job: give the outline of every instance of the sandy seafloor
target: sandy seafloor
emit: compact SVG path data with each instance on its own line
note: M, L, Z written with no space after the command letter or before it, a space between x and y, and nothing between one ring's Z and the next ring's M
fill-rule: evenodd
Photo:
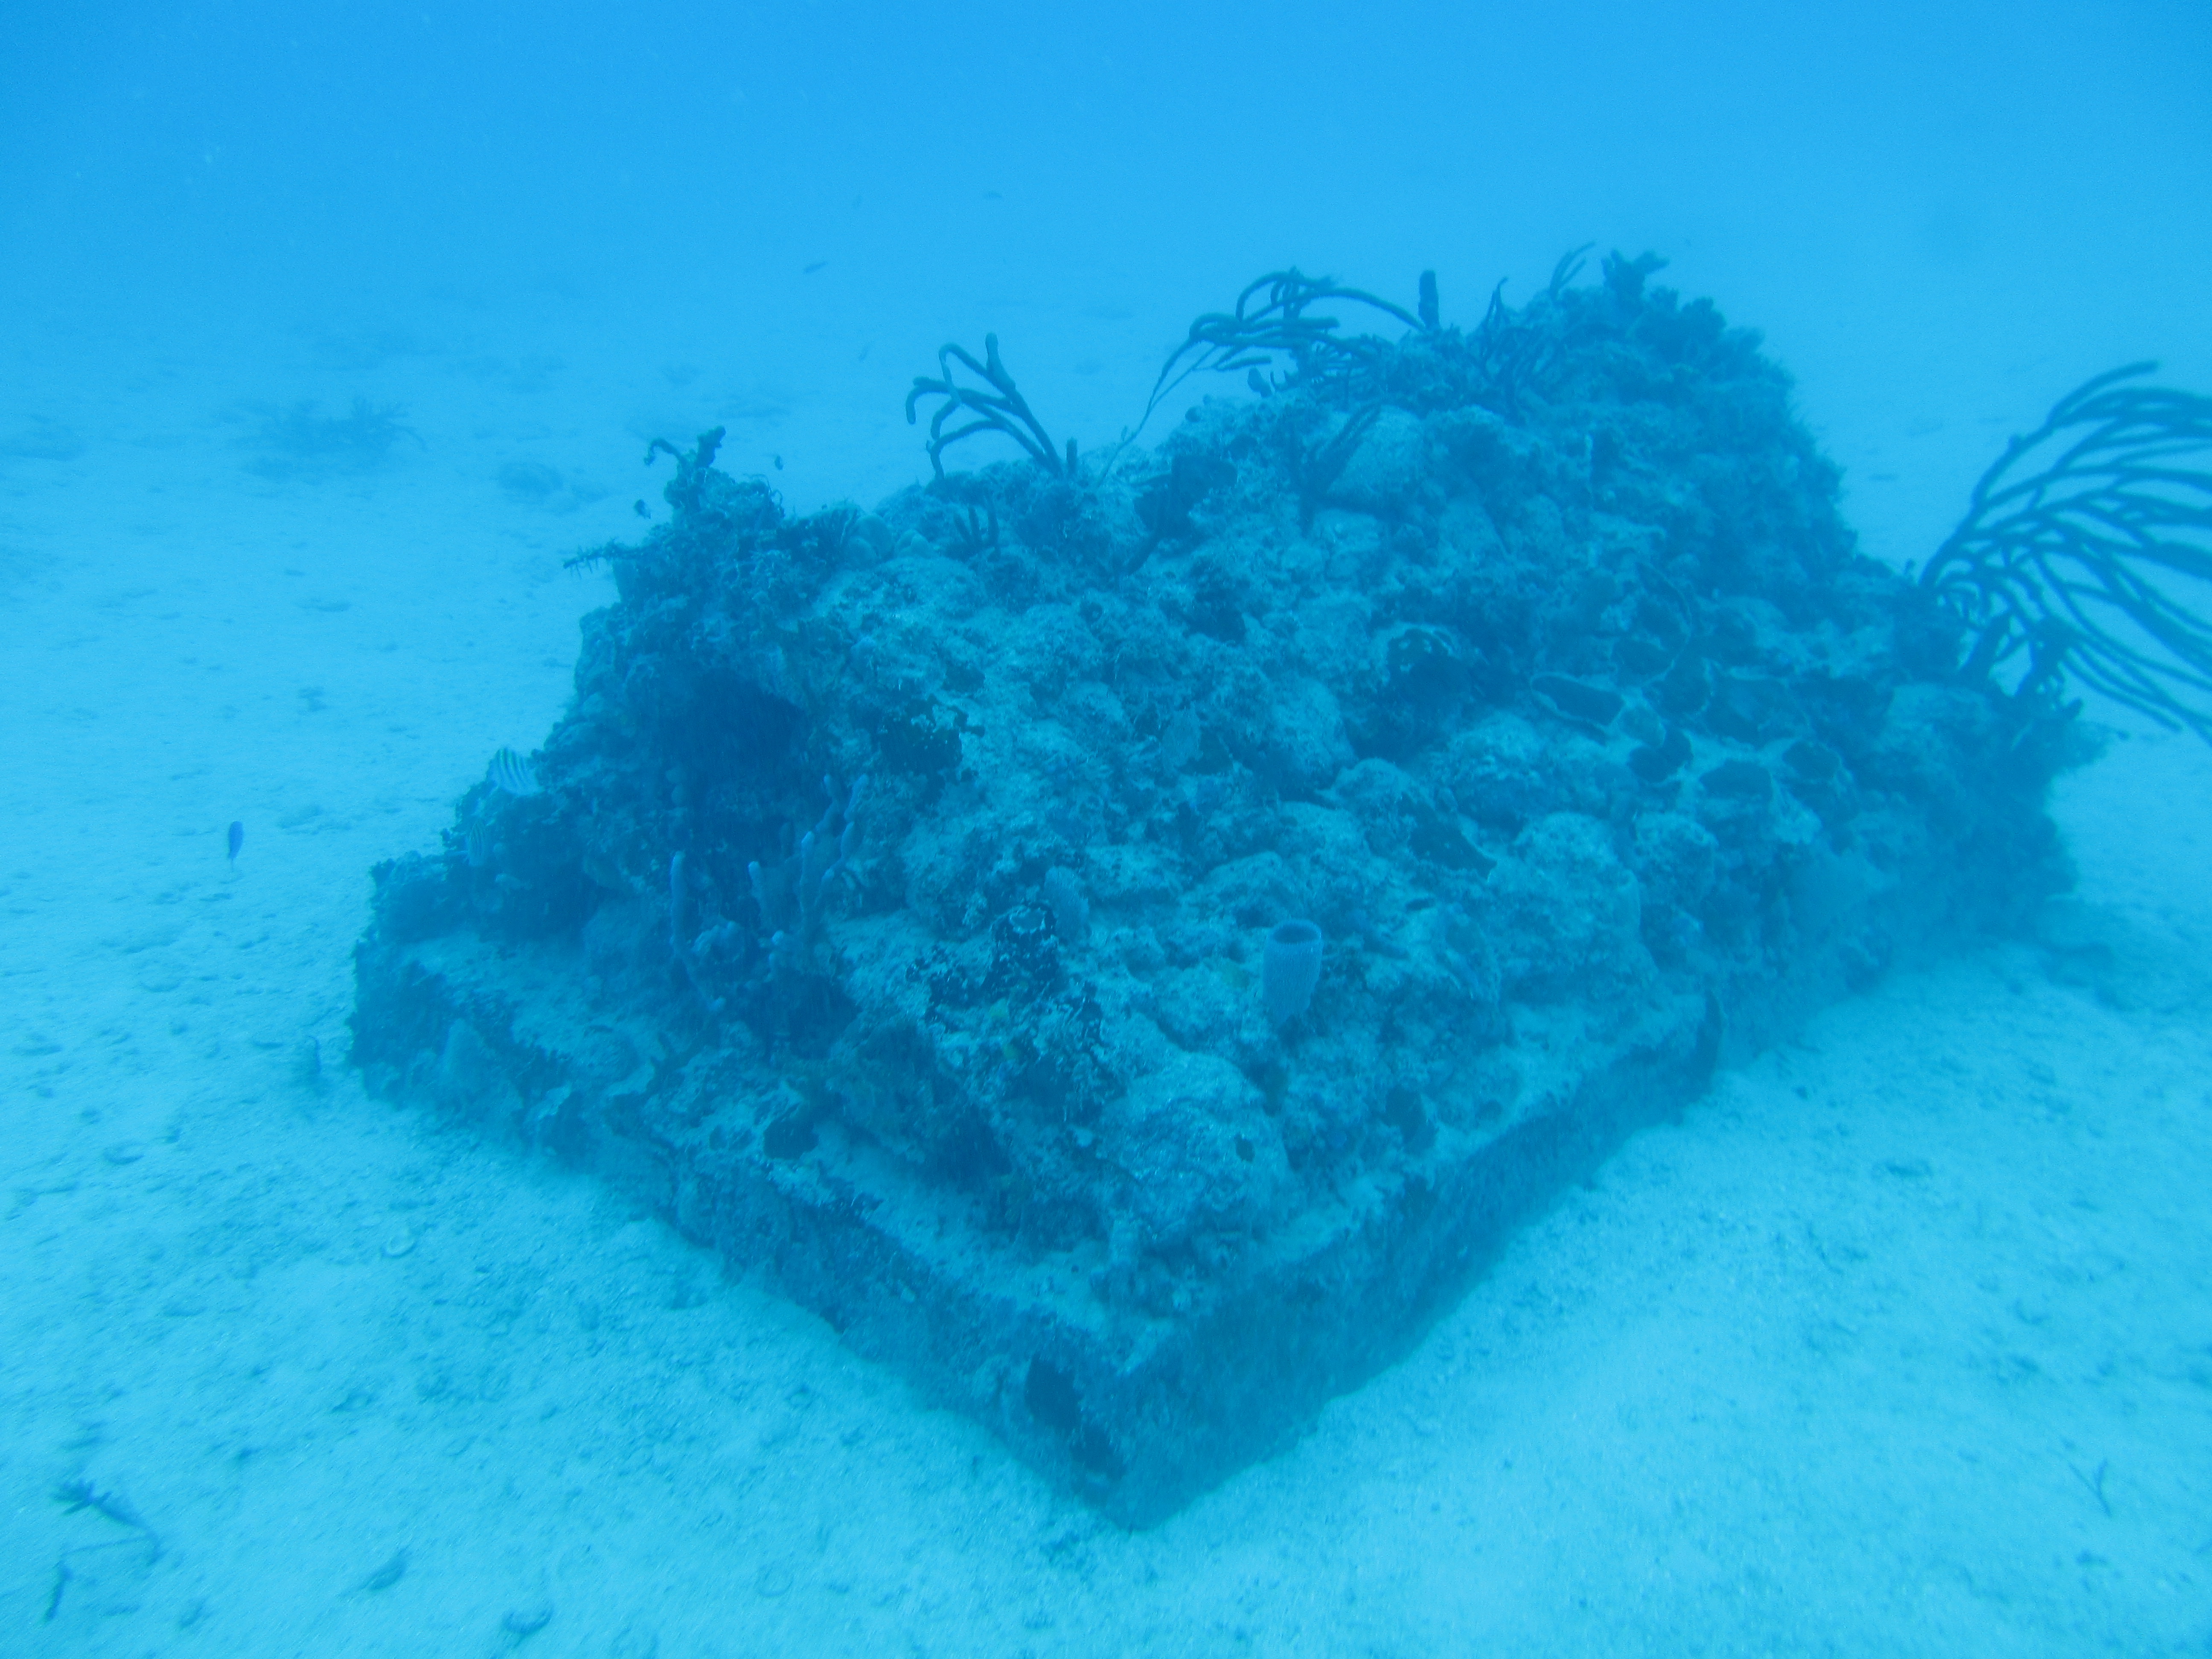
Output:
M796 1312L578 1175L366 1097L344 1060L351 959L375 860L429 843L496 745L534 746L562 705L580 614L609 595L562 557L635 522L642 436L690 437L691 401L652 402L690 371L575 356L508 318L425 321L397 343L286 337L248 361L216 338L46 336L20 343L0 428L29 451L0 459L0 1650L13 1654L1064 1654L2203 1653L2212 1625L2212 750L2138 730L2057 791L2087 927L2113 943L2103 972L2063 971L2025 942L1893 975L1633 1143L1526 1232L1405 1364L1329 1407L1301 1444L1139 1536L1048 1492L974 1424L931 1408ZM2031 362L2002 386L1946 380L1931 349L1922 383L1808 381L1807 414L1852 471L1851 518L1886 556L1923 544L2004 436L2099 361ZM271 477L254 470L252 405L366 392L405 403L419 434L379 470ZM782 428L795 501L884 483L841 461L836 410ZM558 469L564 489L533 501L495 482L517 459ZM884 370L879 427L894 425L906 362ZM139 1526L58 1498L80 1481ZM222 853L230 819L247 831L234 872ZM741 429L734 464L770 465Z

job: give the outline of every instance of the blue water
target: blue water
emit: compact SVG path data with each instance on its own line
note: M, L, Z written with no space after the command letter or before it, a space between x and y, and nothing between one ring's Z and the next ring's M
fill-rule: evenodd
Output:
M1127 427L1188 318L1286 263L1400 297L1434 267L1449 321L1473 321L1495 282L1525 299L1571 246L1656 250L1797 374L1801 414L1846 471L1848 515L1878 557L1925 557L2002 442L2086 375L2138 357L2212 391L2212 15L2196 3L1859 5L1803 20L1768 6L147 6L15 3L0 27L0 1653L1155 1654L2203 1653L2212 1616L2212 749L2102 709L2124 734L2056 799L2106 966L2069 975L2025 944L1892 977L1740 1072L1542 1218L1403 1364L1329 1407L1307 1439L1143 1535L1113 1531L781 1303L577 1176L366 1098L342 1057L371 864L431 842L495 748L532 749L563 704L581 616L611 592L562 560L636 529L644 441L726 425L726 465L765 473L801 509L927 476L901 400L943 342L997 331L1030 399L1088 448ZM361 399L390 441L317 448Z

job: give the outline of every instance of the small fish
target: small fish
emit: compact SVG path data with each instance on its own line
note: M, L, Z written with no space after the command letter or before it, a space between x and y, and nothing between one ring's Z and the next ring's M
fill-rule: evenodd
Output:
M825 260L817 260L807 264L804 268L803 275L811 276L824 269L829 262Z
M233 821L228 826L227 836L227 857L231 865L234 866L244 843L245 833L242 821Z
M540 793L540 787L531 764L510 748L501 747L494 756L489 767L489 780L495 788L523 799Z
M362 1581L359 1588L362 1591L372 1594L380 1593L396 1585L409 1570L409 1551L403 1547L381 1566Z

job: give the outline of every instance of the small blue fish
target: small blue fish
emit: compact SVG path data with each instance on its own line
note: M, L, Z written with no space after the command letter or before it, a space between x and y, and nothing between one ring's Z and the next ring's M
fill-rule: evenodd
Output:
M228 827L227 834L227 856L229 862L234 867L243 846L245 835L242 821L233 821Z

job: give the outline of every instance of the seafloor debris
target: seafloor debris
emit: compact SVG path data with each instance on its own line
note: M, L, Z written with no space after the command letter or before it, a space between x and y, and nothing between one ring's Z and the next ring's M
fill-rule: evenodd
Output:
M1159 447L1069 460L987 361L991 395L927 387L1022 444L1029 457L904 491L877 508L790 516L765 483L714 471L715 433L676 459L671 517L634 546L605 548L621 598L586 619L573 703L536 758L533 793L498 775L469 791L446 850L380 866L374 922L360 945L353 1055L375 1089L489 1119L647 1194L689 1234L723 1249L1123 1521L1151 1520L1297 1434L1322 1401L1402 1352L1518 1218L1701 1085L1713 1066L1911 954L2017 924L2069 878L2043 800L2055 771L2087 751L2078 720L2048 689L1992 679L1988 615L1859 556L1836 509L1837 474L1790 414L1788 379L1711 306L1648 284L1657 261L1615 259L1466 331L1442 325L1432 284L1417 317L1287 272L1196 329L1176 362L1245 368L1260 396L1201 404ZM1346 337L1313 307L1336 301L1412 323L1401 338Z
M251 469L271 478L316 478L335 473L369 471L383 465L403 437L428 448L419 434L402 422L405 411L395 404L377 404L357 394L344 416L325 416L313 402L301 402L280 411L268 411L248 441L256 453Z

